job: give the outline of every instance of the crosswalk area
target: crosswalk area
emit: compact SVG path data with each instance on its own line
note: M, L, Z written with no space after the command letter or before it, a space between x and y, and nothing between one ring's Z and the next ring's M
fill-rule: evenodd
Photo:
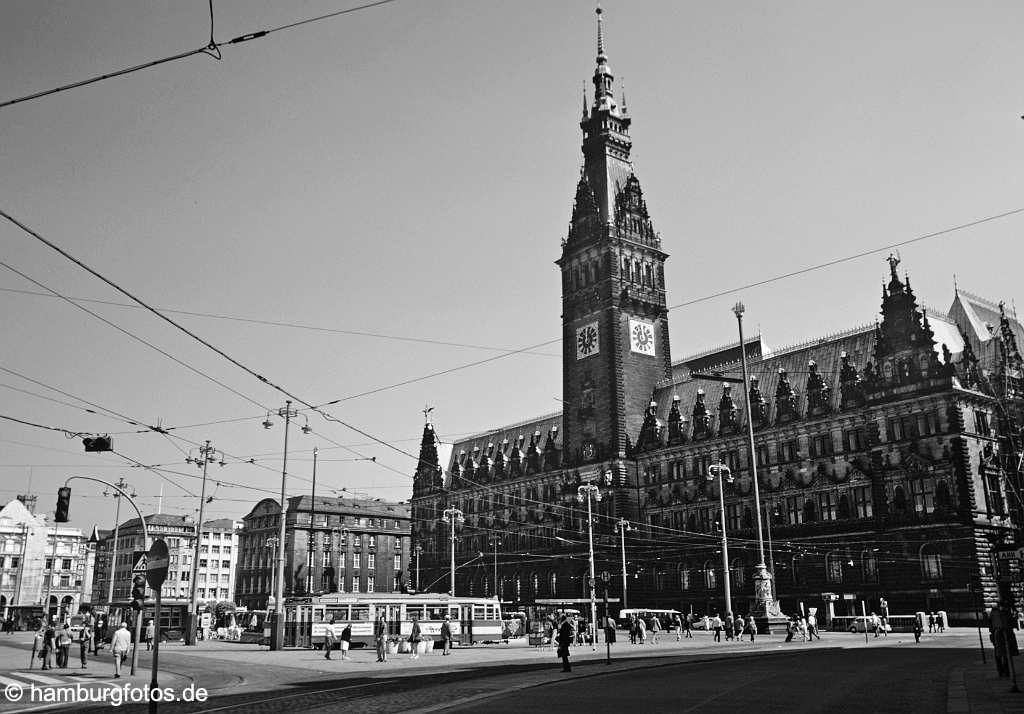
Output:
M0 673L0 686L5 687L11 685L26 687L34 686L39 687L61 686L79 684L106 684L114 681L112 675L103 676L78 670L67 670L66 673L59 670L50 669L43 671L17 671Z

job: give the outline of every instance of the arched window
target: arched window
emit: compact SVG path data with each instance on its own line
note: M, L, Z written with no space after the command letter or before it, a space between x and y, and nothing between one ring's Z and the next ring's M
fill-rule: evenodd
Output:
M549 591L552 596L557 595L557 575L555 572L551 572L548 579L549 581Z
M521 578L518 574L514 578L514 594L517 601L521 600L521 585L522 587Z
M937 581L943 579L943 567L942 556L935 545L926 544L920 548L920 557L923 579L930 581Z
M934 499L936 508L949 509L952 507L952 498L949 487L946 481L941 480L936 483Z
M874 551L864 550L861 555L861 562L862 578L864 583L878 583L878 573L877 560Z
M842 494L839 499L838 504L838 518L841 520L845 520L850 518L851 512L850 502L848 497L846 494Z
M831 552L826 555L825 561L826 579L829 584L841 584L843 581L843 556L835 552Z
M745 583L745 572L741 560L738 558L734 558L730 567L730 573L731 585L735 587L743 587Z
M905 491L902 485L898 485L894 488L893 495L893 502L894 510L898 513L905 513L907 510L907 500Z
M703 568L704 582L705 588L709 590L713 590L717 589L717 576L711 561L705 561Z
M687 564L681 564L678 566L679 582L679 586L681 590L689 590L691 583L690 584L691 575L690 570Z
M538 575L535 571L530 577L531 593L535 599L539 592L539 586L540 580Z
M803 509L803 519L805 523L814 522L817 518L815 502L811 499L807 499L804 504Z

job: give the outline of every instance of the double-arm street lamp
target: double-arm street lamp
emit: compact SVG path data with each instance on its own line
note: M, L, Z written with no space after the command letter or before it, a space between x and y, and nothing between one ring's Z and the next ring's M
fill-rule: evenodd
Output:
M622 579L622 606L624 609L628 608L627 591L627 574L626 561L625 538L625 532L634 530L629 521L620 517L615 525L616 531L620 533L622 571L621 575Z
M597 632L596 615L596 583L593 540L593 523L591 498L600 503L602 496L598 486L592 483L579 485L577 491L577 500L582 503L585 499L587 506L587 513L589 556L589 575L588 584L590 593L592 640L592 649L596 649Z
M202 469L203 474L202 479L198 518L196 525L190 593L190 610L185 633L185 645L196 645L196 633L198 613L198 579L200 548L206 496L207 467L209 463L219 463L221 467L226 465L225 456L212 447L211 442L207 440L204 446L198 447L199 456L195 457L189 454L186 459L186 463L193 464Z
M443 520L450 525L451 559L450 586L450 594L453 598L455 594L455 528L457 523L464 523L465 520L463 512L457 508L446 508L443 513Z
M707 480L712 482L717 478L719 482L720 520L721 531L725 603L725 614L729 615L732 611L731 587L729 566L727 534L726 529L726 517L724 507L724 489L726 483L732 483L734 479L729 468L724 464L719 462L709 466Z

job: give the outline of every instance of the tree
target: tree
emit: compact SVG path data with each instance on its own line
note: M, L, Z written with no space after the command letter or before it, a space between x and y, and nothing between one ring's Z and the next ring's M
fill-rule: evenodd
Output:
M228 614L235 612L236 608L235 604L229 600L219 600L214 607L214 612L215 620L218 624L218 626L226 626L225 620L226 620Z

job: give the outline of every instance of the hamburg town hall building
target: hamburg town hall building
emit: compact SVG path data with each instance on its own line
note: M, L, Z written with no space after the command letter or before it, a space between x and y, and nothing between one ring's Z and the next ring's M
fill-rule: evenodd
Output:
M751 409L746 414L739 343L672 361L663 263L668 257L631 164L631 117L616 99L599 17L593 100L581 119L583 164L561 257L564 409L456 442L449 461L441 464L432 423L425 425L411 503L414 548L418 554L423 589L449 590L453 534L456 594L499 595L507 608L537 614L570 606L590 615L587 508L580 486L595 485L603 498L591 501L597 600L608 590L613 616L621 605L699 612L752 612L758 555L755 465L767 569L774 575L773 599L786 614L814 606L825 619L867 611L896 614L944 610L952 622L971 621L1001 595L1020 600L1018 530L1022 522L1020 417L1024 400L1020 325L1003 305L957 290L946 314L920 306L897 257L880 267L881 307L863 305L866 325L783 349L770 350L760 335L745 340ZM719 479L708 480L709 466L727 464L734 480L725 484L724 504L733 603L725 608ZM754 425L754 454L747 448L747 421ZM731 375L734 383L699 376Z

